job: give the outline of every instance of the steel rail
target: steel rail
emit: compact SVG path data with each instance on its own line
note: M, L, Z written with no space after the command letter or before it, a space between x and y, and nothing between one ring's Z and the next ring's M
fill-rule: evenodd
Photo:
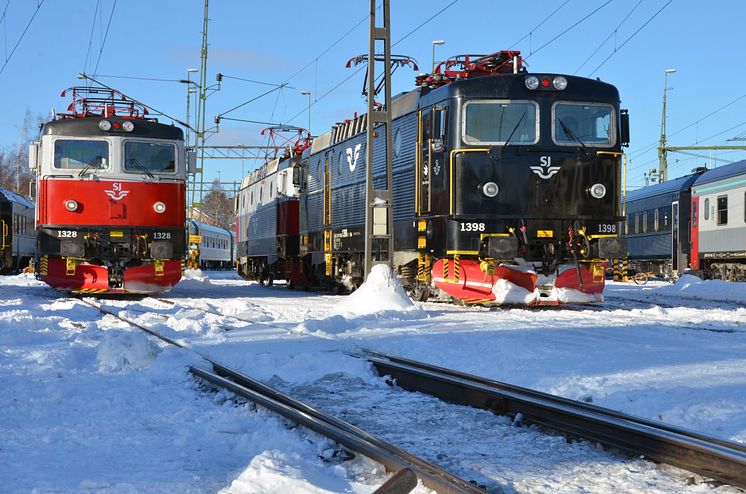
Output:
M212 361L213 373L191 365L189 369L192 374L215 385L228 390L278 414L304 427L323 435L352 450L383 464L390 471L399 471L406 468L411 469L426 487L444 494L484 494L484 491L475 485L457 476L355 426L295 399L250 377Z
M637 455L704 475L737 487L746 488L746 445L705 435L697 432L626 414L590 404L576 401L392 355L366 350L362 356L373 364L380 375L388 375L396 379L396 384L404 389L426 393L450 402L489 410L501 415L518 416L523 420L573 436L587 439Z
M212 372L195 366L189 366L190 373L198 378L243 397L304 427L314 431L337 442L358 453L382 464L390 471L398 472L405 469L412 470L425 486L441 494L484 494L484 490L469 482L439 467L355 426L295 399L240 372L220 364L186 344L165 336L154 330L117 314L103 307L84 299L79 300L107 315L112 316L167 343L186 350L194 351L212 366Z

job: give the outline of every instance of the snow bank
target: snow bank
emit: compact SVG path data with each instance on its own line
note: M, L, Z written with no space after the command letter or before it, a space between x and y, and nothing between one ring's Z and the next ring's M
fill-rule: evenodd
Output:
M157 348L143 332L129 332L125 333L109 332L104 337L98 346L96 357L96 364L99 371L105 373L117 373L133 369L143 369L149 366L158 353Z
M350 313L356 315L365 315L385 311L398 311L419 310L409 297L398 279L387 265L380 264L374 266L363 284L352 294L341 299L334 312L338 314Z
M696 299L705 300L714 300L746 303L746 284L730 282L719 280L703 280L695 276L687 274L678 279L674 284L669 285L665 285L655 289L655 293L683 296Z
M550 302L571 303L592 303L603 302L603 294L589 294L576 290L567 288L553 287L548 297L541 297L538 288L531 292L505 279L499 279L492 288L492 292L495 296L495 303L502 304L506 304L527 305L536 302L540 300L544 303Z

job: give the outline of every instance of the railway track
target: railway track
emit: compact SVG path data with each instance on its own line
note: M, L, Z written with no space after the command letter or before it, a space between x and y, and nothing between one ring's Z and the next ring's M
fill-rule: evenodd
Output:
M192 375L211 386L224 389L253 402L304 427L320 434L357 453L370 458L384 465L388 471L397 472L397 479L392 479L379 489L380 494L396 492L409 492L414 486L407 482L407 473L412 472L427 487L439 493L450 494L484 494L483 490L474 484L452 474L445 470L353 425L293 398L242 373L216 362L192 348L187 344L165 336L152 329L117 314L86 299L79 300L107 315L114 317L168 344L194 351L205 359L208 369L190 365L189 370Z
M488 410L500 415L506 415L575 437L584 438L634 455L638 455L700 474L737 487L746 488L746 445L708 436L689 430L603 408L595 405L576 401L396 356L366 350L360 357L369 360L381 376L388 375L395 379L397 385L407 390L428 394L452 403Z

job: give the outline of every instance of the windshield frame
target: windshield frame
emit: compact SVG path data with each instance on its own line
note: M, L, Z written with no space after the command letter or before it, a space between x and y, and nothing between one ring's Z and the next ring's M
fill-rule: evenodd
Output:
M569 147L604 148L612 148L616 146L617 142L617 108L612 104L604 102L589 102L567 101L560 100L553 103L551 109L551 137L553 144L558 146ZM582 144L569 137L567 141L557 141L556 134L561 125L557 119L556 110L559 105L580 106L587 106L606 107L610 109L610 117L609 122L610 126L609 133L609 141L605 143L584 140L583 136L577 135Z
M144 139L134 138L122 139L121 148L121 169L122 173L136 175L147 176L148 174L143 170L134 165L127 164L127 147L129 143L142 144L151 144L171 147L173 151L174 165L174 169L169 171L148 169L150 173L156 176L172 176L178 174L179 170L179 148L173 141L167 140Z
M522 99L471 99L462 104L461 129L461 139L464 144L474 146L485 145L489 146L522 145L534 145L538 143L540 139L540 111L537 101ZM507 141L508 137L516 124L507 123L503 129L506 134L506 140L500 141L483 141L471 138L466 134L467 126L468 106L477 104L529 104L534 106L534 137L533 141L521 141L517 140L515 135Z
M110 171L112 168L112 152L113 146L109 139L103 138L88 138L61 136L62 137L55 138L52 143L52 153L51 168L55 173L62 172L79 172L84 169L88 164L88 162L84 163L79 167L66 167L57 166L57 149L58 143L62 141L67 142L90 142L105 143L106 145L107 156L105 156L105 166L97 167L91 167L89 171L95 170L98 171Z

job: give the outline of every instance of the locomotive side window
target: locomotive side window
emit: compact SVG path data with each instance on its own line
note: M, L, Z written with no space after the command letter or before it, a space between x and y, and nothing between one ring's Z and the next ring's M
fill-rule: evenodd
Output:
M499 144L512 143L533 144L538 141L538 106L535 102L524 101L471 101L464 105L465 115L462 127L463 139L466 144Z
M176 169L176 150L174 146L170 144L166 144L149 142L127 141L124 147L124 170L128 172L142 173L161 172L174 172Z
M59 139L55 141L54 150L55 154L54 159L54 167L58 169L69 169L78 170L87 167L100 169L104 169L108 167L109 159L109 145L107 141L84 140L67 140Z
M609 147L615 145L615 132L613 128L613 120L614 109L611 105L572 103L556 103L553 107L552 136L554 143L560 145L577 145L581 144L599 147Z
M728 219L728 195L724 196L719 196L717 199L717 225L727 225Z

